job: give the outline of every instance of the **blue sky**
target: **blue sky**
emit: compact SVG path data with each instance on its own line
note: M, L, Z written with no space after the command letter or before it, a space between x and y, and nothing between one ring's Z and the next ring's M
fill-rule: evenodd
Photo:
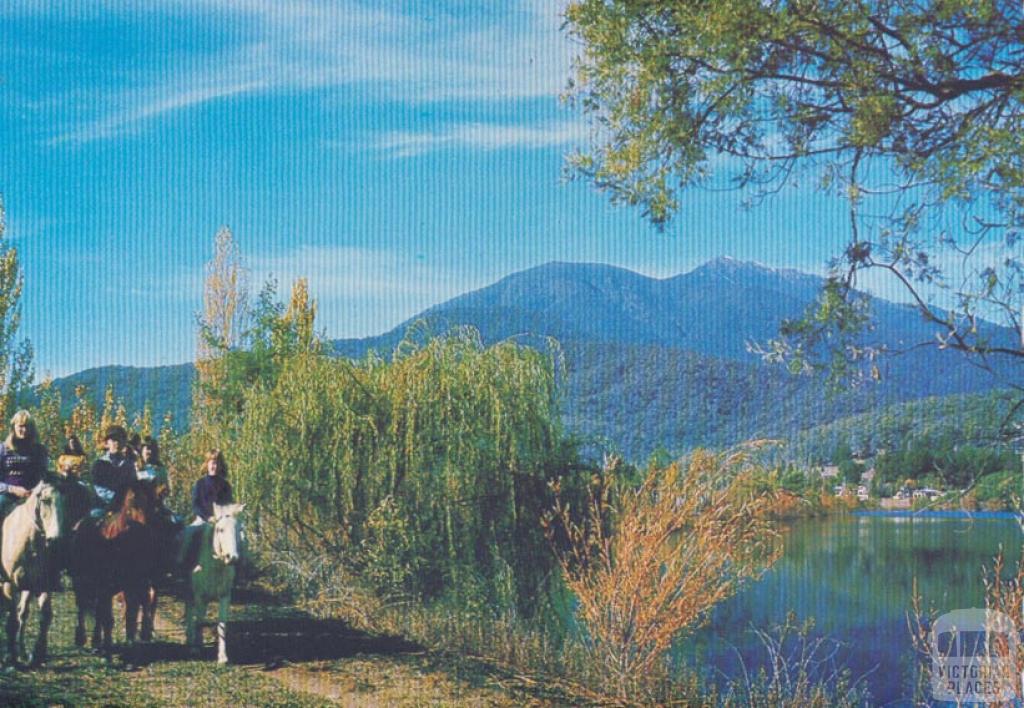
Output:
M223 0L150 0L145 3L9 0L0 6L0 191L7 207L7 236L22 256L26 281L23 331L36 347L37 374L62 375L101 364L157 365L191 360L194 352L194 314L200 307L203 266L219 226L230 226L258 283L272 274L286 287L295 276L306 275L320 307L320 325L333 338L383 333L428 306L551 259L611 263L659 277L677 274L719 255L820 272L847 239L845 205L805 189L790 190L755 210L743 211L740 194L699 191L686 196L680 216L664 234L645 223L638 211L615 208L586 184L562 182L563 155L588 138L584 118L561 103L574 49L562 31L558 1L512 0L506 3Z

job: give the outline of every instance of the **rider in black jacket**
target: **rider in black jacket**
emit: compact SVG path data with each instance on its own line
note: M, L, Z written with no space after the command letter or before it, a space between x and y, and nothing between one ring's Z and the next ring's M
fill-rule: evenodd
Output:
M133 462L125 452L125 447L127 440L127 434L124 428L118 425L112 425L106 429L104 442L107 452L94 462L91 473L92 483L97 494L104 504L109 505L122 488L132 483L136 478L136 470Z

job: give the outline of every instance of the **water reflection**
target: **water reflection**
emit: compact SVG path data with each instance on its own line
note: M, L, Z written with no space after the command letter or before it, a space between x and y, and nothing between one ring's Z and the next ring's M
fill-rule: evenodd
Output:
M1007 519L859 516L847 516L797 522L786 535L784 556L766 576L714 610L710 624L679 648L678 658L717 675L719 671L735 676L740 669L737 650L748 670L763 660L759 644L748 630L752 626L763 628L783 622L790 609L800 618L814 617L816 630L845 644L839 656L857 677L865 674L875 702L883 703L912 697L914 663L907 625L915 578L925 605L933 605L941 613L955 609L985 606L981 573L1002 546L1013 567L1023 539L1014 521Z

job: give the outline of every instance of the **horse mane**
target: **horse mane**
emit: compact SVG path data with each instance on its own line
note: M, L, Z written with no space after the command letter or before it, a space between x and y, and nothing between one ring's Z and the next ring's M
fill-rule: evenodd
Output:
M115 496L110 510L101 521L98 529L101 536L107 540L113 540L124 534L130 527L138 525L146 526L155 507L155 496L150 486L142 482L136 481L122 487Z

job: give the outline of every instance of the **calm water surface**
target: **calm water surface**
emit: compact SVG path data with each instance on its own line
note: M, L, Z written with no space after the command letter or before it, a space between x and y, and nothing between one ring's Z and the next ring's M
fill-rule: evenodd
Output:
M816 633L843 643L836 657L851 669L854 677L864 676L875 703L897 705L912 697L914 662L907 626L915 578L924 606L933 605L940 614L954 609L984 606L981 570L1003 546L1010 566L1016 566L1023 537L1014 519L850 515L797 522L785 536L785 555L767 575L715 609L711 622L681 649L681 658L715 674L736 676L741 669L737 651L749 670L764 658L749 627L765 628L782 622L791 610L800 618L814 618Z

